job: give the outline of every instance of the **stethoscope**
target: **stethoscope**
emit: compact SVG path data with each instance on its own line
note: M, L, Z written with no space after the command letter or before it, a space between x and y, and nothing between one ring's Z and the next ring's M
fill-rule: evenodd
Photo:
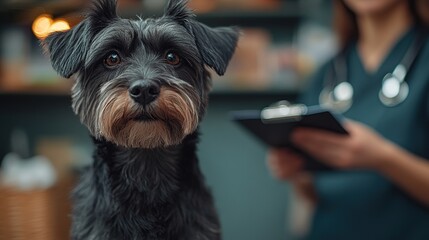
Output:
M416 59L426 40L426 31L420 31L420 32L405 54L400 63L396 66L392 72L385 75L382 81L382 86L379 92L378 97L382 104L388 107L393 107L405 101L409 93L409 87L406 81L407 75ZM319 96L319 101L320 105L327 108L341 113L349 110L353 103L353 98L354 92L353 87L347 80L348 76L346 59L346 51L342 51L333 61L331 67L325 76L325 86Z

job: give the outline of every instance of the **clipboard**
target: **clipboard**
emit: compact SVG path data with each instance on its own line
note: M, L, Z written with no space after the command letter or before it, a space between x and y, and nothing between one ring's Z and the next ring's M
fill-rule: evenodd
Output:
M261 110L251 110L231 111L231 119L240 125L267 146L278 148L291 148L303 155L307 160L306 165L306 169L312 171L324 171L333 169L321 163L304 152L295 147L290 140L290 136L293 130L297 127L304 127L315 128L333 132L345 135L349 134L342 124L342 116L332 112L319 106L312 106L308 107L302 104L293 105L284 100L274 105Z

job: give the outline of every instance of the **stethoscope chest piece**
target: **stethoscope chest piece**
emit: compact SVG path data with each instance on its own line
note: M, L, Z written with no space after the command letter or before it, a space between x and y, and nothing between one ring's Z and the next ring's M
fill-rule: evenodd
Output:
M380 100L385 106L392 107L396 106L406 100L407 97L409 93L409 87L407 83L399 77L395 76L395 74L390 73L385 76L383 80L382 87L379 92L379 98Z
M353 103L353 95L354 93L352 85L348 82L342 82L337 85L332 89L325 87L321 92L319 96L319 101L323 107L333 110L340 113L343 113L349 110Z

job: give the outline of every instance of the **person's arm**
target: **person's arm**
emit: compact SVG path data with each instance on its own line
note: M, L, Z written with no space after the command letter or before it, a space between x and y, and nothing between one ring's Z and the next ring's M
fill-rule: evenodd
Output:
M321 161L336 168L343 169L370 169L378 171L389 179L413 198L429 207L429 161L416 156L410 153L380 136L369 128L361 124L351 121L346 124L351 136L344 136L324 131L313 129L298 129L293 134L293 140L296 145Z
M384 164L379 166L378 170L414 198L429 207L429 161L416 156L396 147L392 147L384 160Z
M317 204L318 198L314 185L314 183L313 176L309 173L302 172L302 173L295 177L291 182L292 186L296 193L302 196L312 204L314 205Z

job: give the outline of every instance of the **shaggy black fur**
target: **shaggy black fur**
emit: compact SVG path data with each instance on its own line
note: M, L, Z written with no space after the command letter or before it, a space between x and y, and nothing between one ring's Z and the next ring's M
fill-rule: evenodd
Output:
M72 90L73 109L90 131L96 147L93 166L87 169L74 193L75 205L73 215L72 238L78 240L215 240L221 239L220 226L211 195L205 186L203 177L199 169L196 148L198 140L198 125L205 113L211 82L210 76L205 66L214 69L219 75L223 75L237 45L238 33L235 28L210 28L196 21L192 13L186 7L187 0L170 0L162 17L157 19L133 20L119 18L116 14L116 0L96 0L93 7L84 20L70 31L54 33L42 42L51 59L53 68L64 77L74 76L76 82ZM154 84L166 92L150 103L143 104L128 96L135 82ZM167 63L166 53L172 52L182 59L178 66ZM121 61L113 66L106 65L106 59L111 60L119 57ZM125 129L133 129L127 134L134 135L133 141L128 141ZM154 132L165 137L160 139ZM184 103L188 106L176 106Z
M97 150L94 157L94 166L86 172L74 195L76 203L73 219L73 239L113 239L117 240L158 239L184 240L203 239L220 239L220 226L211 196L203 182L203 177L199 169L196 153L197 132L188 136L181 145L159 150L131 149L124 149L108 142L95 140Z

